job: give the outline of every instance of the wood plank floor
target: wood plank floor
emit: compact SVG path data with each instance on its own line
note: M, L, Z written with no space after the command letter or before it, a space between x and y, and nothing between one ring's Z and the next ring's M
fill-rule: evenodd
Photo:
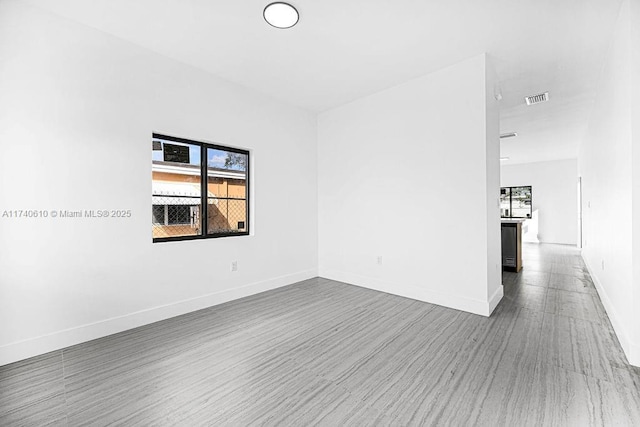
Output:
M504 273L505 297L490 319L479 316L319 278L303 282L69 348L0 368L0 426L164 425L206 426L285 425L486 425L490 426L549 425L640 425L640 370L628 365L577 249L558 245L525 245L524 269L520 274Z

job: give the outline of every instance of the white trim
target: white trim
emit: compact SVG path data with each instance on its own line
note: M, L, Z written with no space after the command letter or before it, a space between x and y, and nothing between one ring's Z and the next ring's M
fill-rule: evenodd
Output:
M199 166L195 165L196 167L181 166L173 165L161 164L153 162L152 165L152 171L157 172L174 174L196 176L200 176L201 172ZM246 173L239 171L232 171L230 170L224 171L208 169L207 174L210 177L228 178L237 179L246 179Z
M227 178L243 180L246 179L246 174L242 172L221 171L213 170L208 170L207 175L210 177Z
M152 205L172 205L193 206L201 204L201 193L200 183L195 183L176 181L152 180ZM209 191L207 193L208 198L216 199L208 203L218 205L217 197L213 192Z
M632 342L626 329L623 321L611 301L598 277L594 272L585 256L581 253L582 258L595 285L596 289L611 322L615 333L626 356L630 364L636 366L640 367L640 345Z
M502 284L500 284L492 296L490 297L489 302L489 315L491 315L499 303L502 299L504 295L504 288Z
M193 165L196 167L185 167L161 164L154 163L152 165L152 172L167 173L184 175L197 176L201 176L201 171L199 165Z
M240 287L200 296L115 317L92 323L0 346L0 366L4 365L78 344L163 320L262 292L312 278L317 276L317 270L311 269L248 284Z
M442 306L483 316L489 317L491 313L502 297L502 286L500 285L490 301L485 301L449 294L429 290L413 285L405 285L403 291L399 292L396 286L371 277L362 276L357 274L331 269L329 270L321 270L319 274L321 277L396 295Z
M174 196L180 196L197 198L201 198L201 182L195 182L171 181L157 180L152 180L152 195L163 196L167 195Z

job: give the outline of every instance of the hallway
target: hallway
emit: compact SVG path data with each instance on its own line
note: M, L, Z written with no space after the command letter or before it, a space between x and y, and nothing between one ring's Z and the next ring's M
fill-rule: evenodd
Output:
M640 394L640 369L629 365L612 327L592 280L577 248L563 245L524 243L523 248L523 270L519 273L503 272L504 298L495 314L509 307L519 307L541 325L536 362L541 368L553 371L559 386L567 378L569 384L575 383L575 395L572 400L558 402L556 411L567 410L569 414L574 406L576 419L570 423L579 425L578 419L585 419L587 413L593 416L610 412L611 422L625 423L615 415L613 399L602 407L592 406L592 393L596 390L604 396L610 394L620 405L637 407ZM567 416L566 421L575 419ZM634 424L640 422L636 417ZM628 401L627 396L634 396ZM571 396L567 389L567 397Z

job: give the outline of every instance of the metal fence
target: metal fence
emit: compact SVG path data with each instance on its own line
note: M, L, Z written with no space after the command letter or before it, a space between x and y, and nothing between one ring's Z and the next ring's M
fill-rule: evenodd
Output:
M171 195L153 195L152 220L152 230L153 238L200 235L201 213L201 198L197 196Z
M207 227L207 233L212 234L238 232L243 232L247 231L247 199L222 197L209 197L207 211L208 216Z
M202 216L201 198L197 196L154 194L152 210L152 232L153 238L159 238L201 235ZM208 197L206 226L208 234L225 234L237 232L247 232L247 200L239 198L217 197Z

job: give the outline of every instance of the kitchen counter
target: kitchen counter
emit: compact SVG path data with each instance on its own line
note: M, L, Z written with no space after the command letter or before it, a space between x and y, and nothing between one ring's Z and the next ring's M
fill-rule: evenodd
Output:
M504 224L517 223L522 223L528 219L530 218L501 218L501 222Z

